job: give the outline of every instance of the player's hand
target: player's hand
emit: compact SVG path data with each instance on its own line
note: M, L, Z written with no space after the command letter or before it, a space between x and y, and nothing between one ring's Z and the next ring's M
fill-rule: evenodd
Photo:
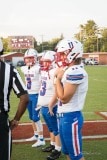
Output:
M55 77L59 79L62 79L64 73L66 69L66 67L60 67L62 68L57 68L57 70L55 72Z
M53 115L54 117L53 108L48 106L49 110L48 114L49 113L52 117Z
M61 80L65 71L64 70L60 70L60 71L57 75L57 79L60 79Z
M41 109L41 106L39 105L38 104L36 108L35 106L35 110L37 111Z
M60 72L62 70L62 66L61 68L57 68L54 75L56 78L57 76Z
M14 119L10 121L10 129L12 130L16 127L18 126L19 122L20 121L18 121Z

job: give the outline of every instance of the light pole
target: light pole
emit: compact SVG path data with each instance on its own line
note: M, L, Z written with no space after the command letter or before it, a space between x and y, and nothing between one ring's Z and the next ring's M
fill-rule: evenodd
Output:
M97 36L97 53L99 50L99 45L98 42L99 44L98 38L98 34Z
M42 52L43 50L43 39L44 35L39 35L41 36L42 44Z

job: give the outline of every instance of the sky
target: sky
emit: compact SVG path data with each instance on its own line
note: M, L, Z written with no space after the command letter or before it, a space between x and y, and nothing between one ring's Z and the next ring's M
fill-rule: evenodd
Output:
M63 34L65 38L70 38L74 36L74 34L78 33L80 24L84 25L86 24L88 20L93 20L100 28L105 27L107 27L107 8L106 6L107 0L0 0L0 37L14 36L20 35L24 36L25 35L30 35L35 37L38 42L41 41L45 41L60 37L61 34Z

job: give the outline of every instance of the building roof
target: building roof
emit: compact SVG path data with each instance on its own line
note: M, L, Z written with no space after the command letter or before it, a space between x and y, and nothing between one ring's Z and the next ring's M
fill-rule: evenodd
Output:
M5 54L0 57L4 57L11 56L13 55L19 53L17 54L22 54L23 56L23 53L14 52L10 52L10 53Z

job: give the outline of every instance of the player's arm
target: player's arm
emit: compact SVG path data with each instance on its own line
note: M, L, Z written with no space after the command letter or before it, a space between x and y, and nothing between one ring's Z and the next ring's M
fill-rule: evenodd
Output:
M56 85L57 95L61 101L61 102L65 104L68 103L74 94L78 85L77 84L73 84L66 82L63 87L63 84L62 86L61 80L57 78Z
M54 115L53 110L53 109L57 102L58 101L56 93L55 92L51 99L48 105L49 109L49 113L52 115Z
M53 109L56 104L58 100L56 92L56 77L54 77L53 83L54 91L53 95L48 105L50 114L53 115L55 115L53 113Z
M53 108L56 104L58 100L57 97L56 92L51 99L48 106L51 108Z
M15 68L13 71L13 89L18 98L20 99L18 105L17 110L13 119L13 121L12 119L10 126L11 124L11 129L12 129L18 125L18 122L24 113L27 107L28 102L29 100L27 90L24 84L24 83L21 78L17 70Z

